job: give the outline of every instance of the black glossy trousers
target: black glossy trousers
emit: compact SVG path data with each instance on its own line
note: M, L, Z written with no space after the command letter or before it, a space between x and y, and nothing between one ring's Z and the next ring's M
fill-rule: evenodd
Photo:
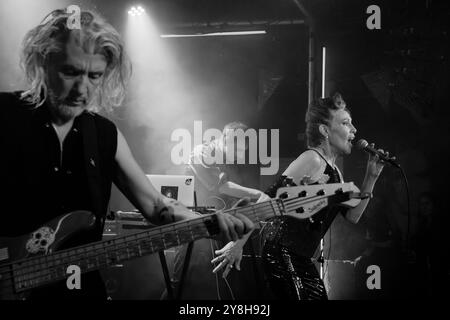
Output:
M267 281L273 294L277 299L290 300L327 300L327 294L322 280L321 280L316 268L310 258L296 255L284 247L272 242L265 243L263 254L263 264Z

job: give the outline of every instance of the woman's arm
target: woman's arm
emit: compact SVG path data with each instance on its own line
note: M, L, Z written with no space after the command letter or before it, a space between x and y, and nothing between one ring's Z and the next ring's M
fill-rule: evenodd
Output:
M376 182L382 171L385 163L380 160L378 155L374 155L370 154L367 164L365 176L361 189L361 192L367 192L372 193ZM364 212L371 198L366 198L368 199L363 199L357 207L348 210L345 216L347 220L351 222L356 224L359 220ZM384 152L381 149L377 151ZM389 156L389 153L386 153L386 156ZM374 147L373 143L371 146Z

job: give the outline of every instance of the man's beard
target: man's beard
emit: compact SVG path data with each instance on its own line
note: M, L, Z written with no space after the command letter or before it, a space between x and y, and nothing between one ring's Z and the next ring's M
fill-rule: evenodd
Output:
M80 107L81 107L82 110L88 109L87 108L86 104L79 107L69 106L65 104L63 100L58 99L50 90L48 94L48 95L50 107L57 117L64 121L68 121L72 119L80 114Z

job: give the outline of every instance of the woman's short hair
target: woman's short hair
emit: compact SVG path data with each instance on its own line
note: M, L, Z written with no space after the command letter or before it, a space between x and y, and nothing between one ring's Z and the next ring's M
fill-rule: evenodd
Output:
M331 110L338 110L342 109L350 113L349 109L346 107L346 103L342 98L341 94L337 93L330 97L317 99L311 102L309 106L305 116L306 128L306 133L307 143L308 147L315 147L321 144L324 139L324 137L320 132L319 128L321 124L328 125L332 118Z
M131 73L131 64L125 52L122 40L118 32L97 13L91 10L80 10L80 28L69 29L68 19L72 14L63 9L52 11L39 25L28 32L23 40L21 56L21 64L30 87L22 95L22 99L37 106L42 105L48 97L47 68L52 54L63 52L70 35L74 35L77 42L86 52L104 55L108 64L101 84L92 104L89 109L93 111L105 110L109 111L114 107L121 105L125 97L126 89Z

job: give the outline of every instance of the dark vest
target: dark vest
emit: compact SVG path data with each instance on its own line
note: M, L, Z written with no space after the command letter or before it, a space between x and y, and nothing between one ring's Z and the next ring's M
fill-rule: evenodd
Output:
M83 242L101 239L103 222L107 209L110 196L112 179L115 171L115 157L117 146L117 129L112 122L95 113L85 112L75 118L73 126L66 138L61 152L56 132L50 123L50 115L46 103L38 108L33 108L19 98L20 93L0 93L0 149L2 150L0 158L0 182L3 186L0 196L0 236L11 236L20 235L35 230L48 221L62 214L75 210L86 210L94 212L99 219L97 227L91 237L85 237Z

